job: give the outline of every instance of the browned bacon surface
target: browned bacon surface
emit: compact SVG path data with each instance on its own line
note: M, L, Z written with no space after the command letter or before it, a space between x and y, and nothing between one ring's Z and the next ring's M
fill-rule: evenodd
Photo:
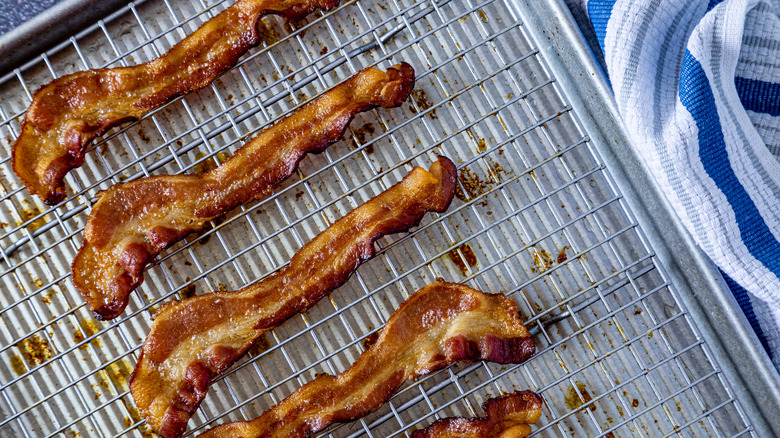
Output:
M316 9L330 9L338 5L338 0L239 0L231 6L207 22L159 58L136 66L84 71L61 77L40 88L35 94L22 124L21 133L13 147L13 168L32 193L40 196L49 204L60 202L66 196L63 179L69 171L83 164L86 144L112 127L125 122L139 119L148 112L179 96L206 86L222 73L232 67L247 50L261 41L256 22L264 15L275 14L290 20L301 18Z
M303 438L326 427L331 423L349 421L366 415L380 408L403 383L459 361L487 360L499 363L519 363L528 359L534 352L533 340L519 319L514 302L500 294L486 294L459 284L436 282L425 287L408 298L390 318L374 344L346 371L336 376L322 375L302 387L280 403L252 421L228 423L207 431L201 438L265 438L278 437Z
M378 106L391 107L400 105L408 96L414 84L414 71L407 63L384 71L374 69L364 70L263 132L241 148L227 161L215 169L201 175L154 176L116 185L104 192L92 210L86 226L83 244L72 265L73 281L98 319L113 319L126 307L129 293L143 282L143 269L153 257L172 243L191 232L201 230L207 222L223 215L237 206L264 197L280 182L294 172L299 162L307 152L319 152L339 139L355 114Z
M531 432L530 424L535 424L541 416L542 398L538 395L530 391L517 391L512 393L488 400L483 406L486 417L470 418L455 417L443 419L435 422L425 429L415 431L410 438L526 438Z
M452 200L457 175L455 167L449 159L439 157L429 171L416 167L400 182L346 215L299 250L286 268L273 276L235 292L217 292L167 304L157 313L131 380L131 391L137 406L148 423L165 437L178 437L184 431L187 421L205 396L211 379L220 374L244 354L261 334L277 326L297 313L307 310L337 287L344 283L359 265L374 255L374 241L383 235L408 229L420 220L427 211L444 211Z

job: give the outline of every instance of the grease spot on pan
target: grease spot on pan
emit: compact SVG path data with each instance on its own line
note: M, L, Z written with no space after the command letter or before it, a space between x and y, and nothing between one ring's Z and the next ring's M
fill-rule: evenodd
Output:
M475 267L478 263L477 256L469 244L463 244L451 250L446 254L448 259L454 264L455 264L464 276L467 275L470 267Z

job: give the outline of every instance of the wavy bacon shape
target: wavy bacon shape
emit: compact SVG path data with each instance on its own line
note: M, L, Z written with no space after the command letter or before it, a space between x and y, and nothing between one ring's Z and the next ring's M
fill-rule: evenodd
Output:
M303 438L326 427L331 423L350 421L375 411L389 399L403 383L457 362L484 360L505 364L523 362L533 355L535 348L532 338L519 319L514 302L501 294L486 294L463 285L436 281L410 296L390 318L374 344L346 371L338 375L321 375L254 420L221 425L201 434L200 438L267 438L278 437Z
M374 255L374 241L385 234L406 230L420 221L427 211L444 212L453 198L457 174L454 164L448 159L440 156L429 171L416 167L400 182L346 215L301 248L284 270L262 281L235 292L217 292L167 304L158 311L131 379L130 388L137 406L148 423L166 438L181 436L188 420L205 396L211 379L219 375L244 354L258 337L296 314L312 307L321 299L346 281L358 266Z
M116 185L104 192L94 207L87 222L83 244L72 265L73 281L97 318L103 320L116 318L127 305L129 293L142 283L144 268L156 254L189 233L203 229L207 222L223 215L235 207L260 198L271 192L276 185L294 172L300 160L308 153L320 152L339 139L354 116L377 106L392 107L400 105L408 96L414 84L414 70L405 63L387 70L365 69L263 132L241 148L229 160L207 173L196 175L154 176Z
M525 391L518 391L488 400L483 406L486 417L470 418L456 417L439 420L424 429L413 432L410 438L526 438L531 432L530 424L534 424L540 419L543 400L539 395L527 390Z
M301 18L316 9L330 10L339 4L339 0L239 0L184 39L159 58L137 66L89 70L67 75L53 81L37 90L23 121L20 135L14 144L12 157L14 170L33 194L38 195L48 204L53 205L65 199L64 177L71 170L82 165L86 146L97 136L124 122L137 120L150 111L163 105L176 97L207 86L218 76L234 65L243 54L260 42L261 36L257 29L257 22L263 15L274 14L291 21Z

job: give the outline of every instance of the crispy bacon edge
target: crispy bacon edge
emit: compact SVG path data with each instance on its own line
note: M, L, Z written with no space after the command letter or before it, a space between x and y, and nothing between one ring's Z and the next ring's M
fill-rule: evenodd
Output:
M486 417L469 418L455 417L438 420L426 428L413 432L410 438L526 438L531 432L530 424L535 424L540 418L543 401L540 396L531 391L523 390L490 399L482 405Z
M149 425L166 438L181 436L189 419L206 395L211 380L222 373L245 353L259 336L293 316L314 306L320 299L345 282L359 265L374 255L374 242L383 235L406 230L419 222L427 211L444 212L454 196L457 174L454 164L446 157L439 157L428 171L416 166L403 180L344 216L298 251L284 270L262 281L235 292L217 292L167 304L158 311L130 381L130 389L136 404ZM210 338L208 345L186 343L192 339ZM219 332L224 324L229 324L229 331Z
M34 195L39 195L49 206L61 202L66 196L64 178L70 170L83 165L86 146L95 138L115 126L140 119L143 115L181 95L203 88L234 65L243 54L261 41L261 35L257 29L258 19L267 14L279 15L290 21L298 20L316 9L329 10L337 6L339 0L239 0L231 6L207 22L160 57L149 62L130 67L96 69L70 74L54 80L36 91L22 124L20 134L13 147L12 164L15 172Z
M414 85L414 70L409 64L403 63L383 71L371 68L365 69L261 133L241 148L227 162L202 175L166 175L149 177L113 186L102 194L89 216L82 245L72 264L73 282L88 303L96 319L105 320L116 318L127 305L130 292L143 283L143 269L155 255L191 232L201 230L211 220L218 218L239 205L259 199L272 191L275 186L294 172L300 160L308 153L319 153L340 139L355 114L380 106L387 108L396 107L406 100Z
M519 319L514 302L502 294L486 294L463 285L436 281L410 296L390 318L374 344L346 371L336 376L325 374L316 378L254 420L220 425L202 434L200 438L280 438L284 437L303 438L334 423L354 420L377 410L406 382L458 362L485 360L503 364L524 362L533 355L535 348L533 340Z

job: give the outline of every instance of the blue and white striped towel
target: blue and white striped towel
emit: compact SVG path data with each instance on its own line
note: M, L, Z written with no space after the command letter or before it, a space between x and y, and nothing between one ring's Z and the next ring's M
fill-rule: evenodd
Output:
M592 24L604 55L608 73L621 115L631 138L687 228L703 250L721 269L756 332L778 368L780 361L780 0L580 0Z

